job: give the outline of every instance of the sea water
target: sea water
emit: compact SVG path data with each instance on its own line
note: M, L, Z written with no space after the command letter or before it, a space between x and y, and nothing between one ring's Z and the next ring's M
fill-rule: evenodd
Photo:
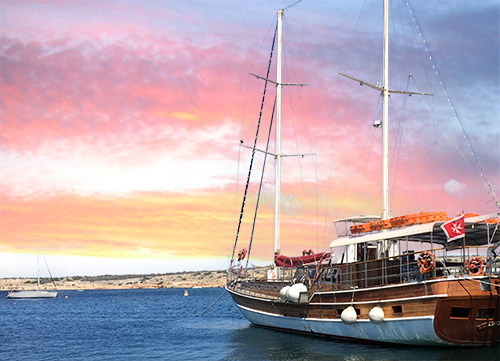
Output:
M188 296L184 296L185 289L134 290L108 290L60 291L56 299L24 300L9 300L5 298L7 292L0 292L0 360L218 360L347 360L352 361L375 360L500 360L500 347L478 348L442 348L377 346L342 342L275 331L252 326L243 318L227 293L203 316L200 315L225 290L218 288L188 289Z

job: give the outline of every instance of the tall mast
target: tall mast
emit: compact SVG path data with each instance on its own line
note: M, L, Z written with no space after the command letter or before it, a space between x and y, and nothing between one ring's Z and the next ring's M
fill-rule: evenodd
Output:
M389 0L384 0L383 12L384 12L383 43L383 105L382 138L382 196L381 215L382 219L387 219L390 217L389 206L389 173L388 169L389 165L389 152L388 148L389 128L388 106L389 90L388 82L389 52L388 24L389 12Z
M274 253L280 253L280 209L281 187L281 90L282 86L281 81L281 69L282 47L282 23L283 11L281 8L278 12L278 44L277 67L277 77L276 114L276 134L275 151L276 155L275 160L275 199L274 222Z
M40 273L39 256L39 241L37 238L37 290L41 289L40 288Z
M358 82L362 85L366 85L381 92L383 99L382 130L382 177L381 212L381 218L386 219L390 218L389 199L389 151L388 147L389 131L389 119L388 102L390 93L425 95L433 96L431 94L418 92L414 92L394 90L389 90L389 38L388 34L389 4L389 0L384 0L383 10L384 14L383 39L383 82L382 86L370 84L364 81L342 73L338 73L341 75L354 80Z

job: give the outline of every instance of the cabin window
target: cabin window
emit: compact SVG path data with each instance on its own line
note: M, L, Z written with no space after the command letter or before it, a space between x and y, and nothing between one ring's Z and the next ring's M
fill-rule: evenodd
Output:
M269 288L269 284L266 283L266 290L269 290L270 286Z
M355 311L358 316L362 315L361 314L361 312L359 308L355 308Z
M491 319L494 318L495 313L495 309L480 309L482 308L478 309L476 316L476 319L481 318L487 319Z
M469 318L470 308L456 307L452 307L450 317L453 318Z
M274 284L274 290L277 290L278 289L278 285L276 284Z
M392 306L392 312L396 314L402 314L403 310L402 312L402 306L400 305L396 305L398 306Z

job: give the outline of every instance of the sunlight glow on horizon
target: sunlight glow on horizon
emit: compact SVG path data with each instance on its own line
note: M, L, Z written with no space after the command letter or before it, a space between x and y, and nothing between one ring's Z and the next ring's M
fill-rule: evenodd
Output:
M225 268L233 243L251 152L238 144L253 145L264 82L247 73L265 74L277 7L290 6L290 0L266 3L213 2L209 10L192 1L142 2L112 0L104 3L0 2L0 75L0 277L29 274L32 264L24 264L35 254L37 240L56 275L85 275L111 273L159 273L180 270ZM288 87L283 93L283 152L316 154L310 157L284 159L282 251L291 254L306 249L323 250L331 242L333 219L358 214L379 214L380 131L371 125L381 115L378 92L336 74L340 71L376 83L381 71L380 6L376 1L300 4L286 12L284 81L309 83L306 87ZM390 30L404 39L391 38L391 68L404 74L390 77L391 89L435 92L433 98L391 96L391 135L391 206L393 214L409 214L421 211L446 211L450 217L460 212L499 213L485 191L484 180L448 101L449 94L493 188L500 194L500 49L499 38L500 4L497 0L486 0L478 4L458 0L452 4L413 4L430 49L424 50L421 35L398 23ZM256 231L252 255L258 263L272 262L272 220L274 172L268 158L259 215L263 226ZM253 174L239 247L247 247L260 176ZM269 88L257 147L265 149L274 89ZM263 155L257 154L253 173L261 171ZM411 52L409 42L420 42L418 51ZM394 4L392 10L406 16L405 9ZM428 50L439 64L439 78ZM440 83L441 76L446 82L446 89Z

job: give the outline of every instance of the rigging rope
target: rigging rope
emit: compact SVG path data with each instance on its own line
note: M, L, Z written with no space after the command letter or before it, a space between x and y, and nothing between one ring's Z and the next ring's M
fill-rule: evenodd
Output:
M231 266L234 259L235 252L237 244L243 216L244 212L244 208L248 191L253 164L258 137L264 104L268 81L265 80L264 88L260 110L254 142L250 164L243 199L236 235L231 258ZM278 27L276 22L275 33L273 39L266 77L268 79L271 67L272 57L276 38Z
M252 246L255 227L258 211L259 206L262 187L267 157L272 128L276 103L276 94L271 117L266 147L266 152L264 156L263 165L259 187L256 205L253 221L251 235L248 248L248 254L246 263L245 268L245 273L248 269L248 265Z
M371 177L366 176L369 162L369 158L372 152L371 152L373 145L375 133L376 128L372 127L366 130L364 138L362 142L362 147L360 153L360 162L363 166L360 176L357 179L358 183L354 185L361 188L362 182L370 181ZM380 95L377 100L377 103L372 114L369 121L373 124L374 120L379 117L378 116L380 112L381 102L382 97ZM354 188L349 188L346 196L342 200L339 206L339 210L343 208L348 199L353 199ZM359 205L359 199L355 198L355 201L350 204L353 208Z
M288 9L296 5L302 1L304 0L299 0L295 2L288 6L283 9L284 10Z
M319 248L319 209L318 205L319 201L317 160L312 147L307 125L303 130L310 154L313 154L313 162L315 186L316 224L316 248ZM297 125L295 115L294 101L290 101L289 105L291 113L290 117L292 122L293 128L292 126L294 137L296 154L300 154L297 132ZM287 75L289 70L287 59L290 59L291 69L294 79L298 78L295 64L291 55L287 57L288 53L289 52L285 51L285 71ZM303 194L305 195L304 180L301 157L297 157L298 167L301 183L301 189ZM292 26L287 26L289 37L287 38L295 42L298 42L298 38ZM298 98L299 112L303 119L305 119L303 106L303 102L301 99L301 92L296 92ZM292 99L292 91L293 87L285 88L289 95L290 99ZM287 47L284 49L289 49L293 47ZM294 206L292 210L295 211ZM292 78L289 75L288 78Z
M235 216L238 204L238 197L240 173L241 157L241 147L238 147L238 156L236 182L234 202L234 212ZM248 130L244 131L244 123L247 105L248 87L249 82L247 80L245 91L245 100L241 119L240 130L240 139L244 139L244 133L245 135L250 131ZM269 26L264 39L259 48L258 52L257 52L250 68L253 69L256 63L258 58L262 51L265 43L266 44L273 25L276 26L276 21L273 17L273 20ZM233 233L232 237L235 238L236 234L237 217L235 217L233 224Z
M450 105L450 110L454 113L455 117L459 124L465 139L467 142L471 152L471 154L474 158L480 171L480 176L483 178L485 186L491 199L495 202L496 207L500 209L500 202L497 197L482 165L479 160L468 135L465 130L463 123L451 99L447 88L441 76L441 74L437 68L437 64L433 58L428 46L427 41L423 35L421 26L415 17L415 13L408 0L406 4L408 12L408 16L415 24L415 28L411 27L414 33L416 28L419 33L418 35L422 38L425 46L425 50L429 55L429 59L432 64L432 68L435 69L435 74L438 78ZM457 144L452 140L453 143L475 175L479 178L476 173L469 164L469 163L462 153L458 148ZM439 120L442 120L438 117Z
M44 261L48 271L50 277L53 284L56 289L57 289L57 286L56 286L54 278L53 278L47 263L45 256L43 256Z
M332 135L330 139L329 162L326 195L326 200L324 216L323 240L333 239L335 229L334 224L328 221L328 218L330 214L330 195L332 184L333 174L334 142L334 138ZM338 73L342 71L348 54L347 51L343 51L342 58L337 70L337 77L336 82L334 102L334 110L332 113L332 119L336 119L339 115L340 112L336 109L341 107L336 105L339 104L339 81L340 77ZM354 27L351 32L351 34L346 46L342 49L347 49L351 48L352 43L366 5L367 0L364 0L362 7ZM331 218L338 218L340 213L341 205L338 205L335 213ZM343 205L343 200L340 201ZM334 132L330 133L334 135Z
M404 140L404 135L405 119L406 109L408 97L403 97L403 102L399 121L399 125L396 137L396 140L394 148L397 153L395 158L393 158L393 162L395 162L394 169L392 188L391 194L392 196L390 208L391 212L393 207L395 197L396 189L396 182L397 176L400 157L401 144ZM418 198L415 193L415 187L412 170L416 168L413 165L411 149L409 147L407 148L410 164L409 170L412 172L411 177L412 186L414 194L414 199L418 209L420 209ZM408 91L409 87L410 80L413 74L409 73L404 91ZM391 103L392 104L391 98L389 99Z
M224 290L214 302L206 309L200 314L200 316L204 316L204 314L210 310L221 298L225 293L227 290L227 288L224 288Z

